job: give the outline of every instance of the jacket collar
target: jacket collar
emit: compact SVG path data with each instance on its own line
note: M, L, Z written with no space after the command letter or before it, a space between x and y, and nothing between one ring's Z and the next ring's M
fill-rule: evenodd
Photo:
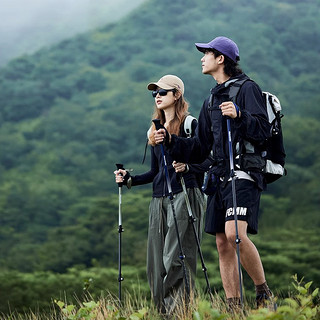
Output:
M226 82L219 84L218 84L213 88L211 90L211 94L215 94L219 92L219 91L229 87L231 85L235 82L244 78L247 77L244 73L243 73L236 76L229 78Z

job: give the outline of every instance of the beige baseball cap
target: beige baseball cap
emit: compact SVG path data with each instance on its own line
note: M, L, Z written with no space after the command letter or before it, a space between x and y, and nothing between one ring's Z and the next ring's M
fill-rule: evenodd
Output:
M161 78L160 78L158 82L150 83L147 85L148 90L155 90L158 88L157 87L168 90L171 89L176 89L182 93L183 95L184 93L184 84L182 80L178 77L174 75L166 75Z

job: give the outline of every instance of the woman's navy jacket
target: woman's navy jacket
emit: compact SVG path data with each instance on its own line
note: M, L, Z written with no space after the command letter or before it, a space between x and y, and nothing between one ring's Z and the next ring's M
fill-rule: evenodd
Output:
M151 167L149 171L143 174L134 176L132 178L132 186L153 183L153 197L169 197L164 167L164 161L160 145L155 146L151 146ZM183 177L185 182L186 188L201 188L204 172L208 170L211 162L207 160L200 164L190 164L188 161L183 163L188 163L189 169L188 173L183 173ZM163 146L167 164L169 177L173 194L179 193L183 191L180 181L180 175L177 175L171 163L176 159L167 152L167 148ZM194 135L197 125L197 121L195 118L192 123L192 135ZM187 138L183 128L183 122L180 127L180 136Z

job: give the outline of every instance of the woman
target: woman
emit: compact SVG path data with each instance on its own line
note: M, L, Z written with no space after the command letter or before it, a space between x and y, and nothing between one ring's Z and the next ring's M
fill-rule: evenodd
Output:
M151 170L141 175L132 176L125 170L115 170L117 184L122 182L129 187L153 182L153 194L149 209L149 223L147 257L147 275L153 299L159 311L163 313L170 313L174 307L178 297L182 297L185 287L182 263L179 257L180 253L173 215L164 169L164 163L160 145L155 145L154 134L155 128L153 123L148 132L148 142L151 146ZM195 237L189 218L183 190L180 182L182 176L185 183L194 218L196 218L195 227L200 235L205 205L204 196L200 190L203 178L203 172L209 169L205 164L195 165L175 162L169 155L164 147L172 190L174 197L173 203L178 223L178 228L185 259L184 258L189 278L196 273L197 249ZM187 135L184 129L184 121L188 115L188 104L184 98L184 85L181 79L173 75L165 75L157 82L149 84L147 88L152 91L155 102L155 108L152 119L159 119L161 124L171 133L186 137ZM192 122L192 133L194 132L198 122L195 118Z

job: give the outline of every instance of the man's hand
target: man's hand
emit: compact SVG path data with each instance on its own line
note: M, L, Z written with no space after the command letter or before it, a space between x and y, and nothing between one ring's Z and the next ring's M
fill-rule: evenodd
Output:
M239 117L241 117L241 113L238 107L236 107L234 103L230 101L226 101L228 102L224 102L219 106L222 112L222 115L227 116L233 119Z
M172 166L173 164L173 167L177 173L182 172L188 171L188 166L187 164L174 161L173 160Z
M161 144L165 141L166 137L166 130L164 129L160 129L156 131L154 131L154 136L156 144ZM169 140L168 140L170 144L171 139L171 136L168 132L168 134Z

